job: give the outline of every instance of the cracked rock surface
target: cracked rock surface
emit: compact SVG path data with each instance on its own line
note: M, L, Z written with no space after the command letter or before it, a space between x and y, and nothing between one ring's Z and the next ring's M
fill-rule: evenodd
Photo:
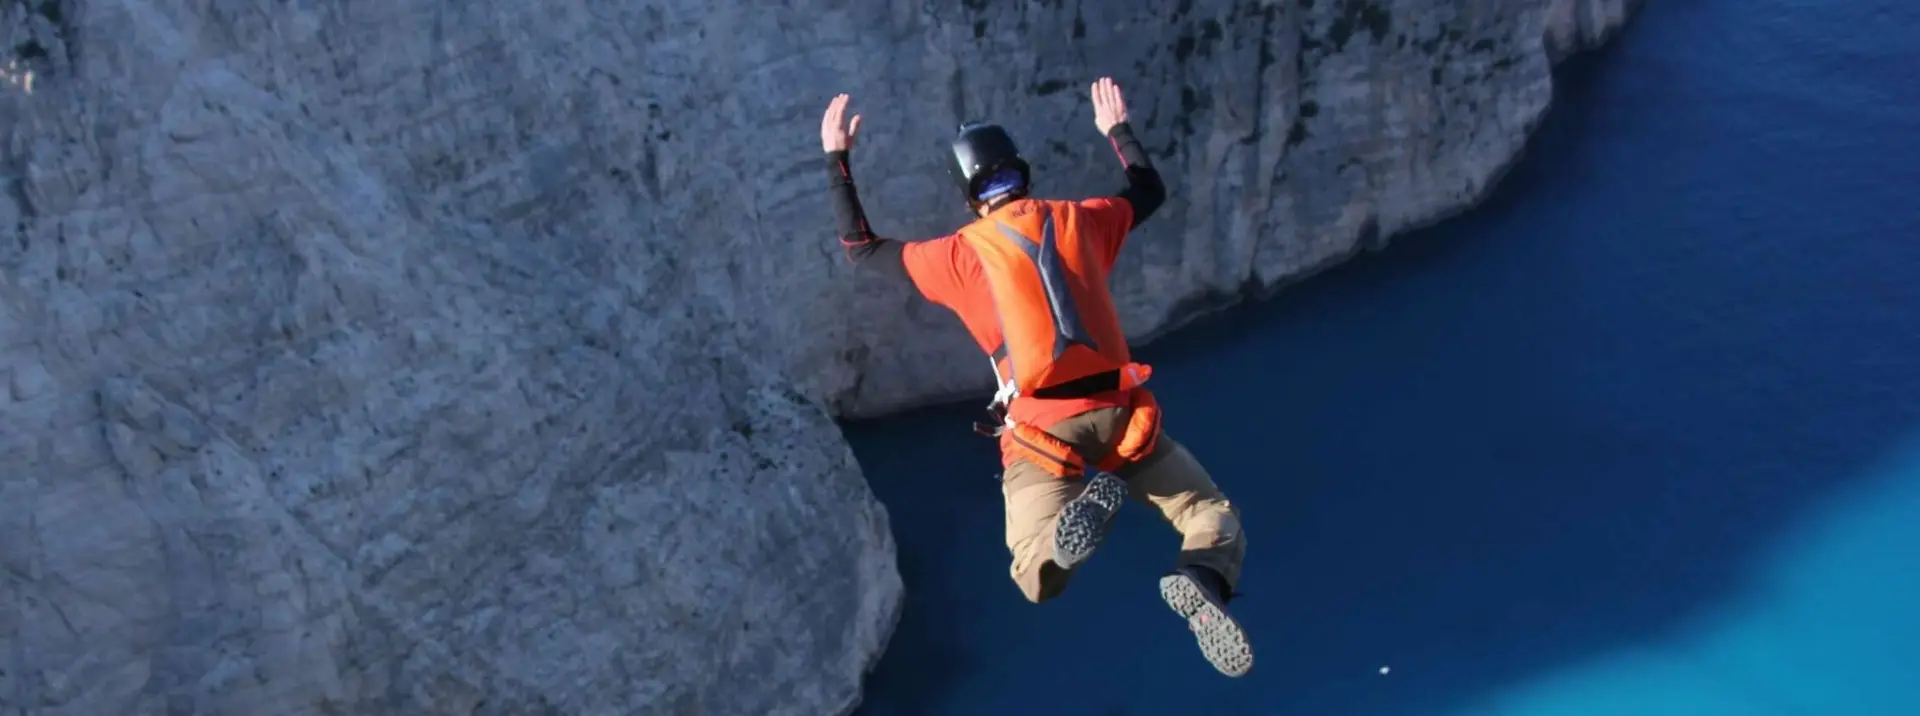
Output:
M1085 107L1085 84L1106 73L1126 86L1136 125L1171 183L1170 205L1135 237L1115 279L1129 331L1143 339L1249 289L1278 285L1475 202L1514 158L1551 99L1550 62L1608 37L1635 0L1187 0L1179 3L997 2L674 3L175 0L0 0L10 55L0 60L0 610L0 713L43 715L821 714L849 712L898 615L901 587L888 520L832 422L975 393L991 378L956 324L900 287L852 275L833 243L814 124L831 94L847 90L866 117L855 169L879 230L908 238L946 233L961 219L934 150L961 118L989 117L1014 129L1049 194L1106 192L1120 179Z

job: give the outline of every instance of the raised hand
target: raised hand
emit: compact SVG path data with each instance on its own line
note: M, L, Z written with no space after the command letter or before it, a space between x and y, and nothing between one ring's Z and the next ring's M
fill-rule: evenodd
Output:
M1096 127L1103 136L1107 135L1115 125L1128 121L1127 109L1120 88L1110 77L1103 77L1092 84L1090 93L1094 110L1094 116Z
M850 99L848 94L842 93L833 98L823 116L820 132L824 152L847 151L852 148L862 117L857 114L852 117L850 123L845 120L846 107Z

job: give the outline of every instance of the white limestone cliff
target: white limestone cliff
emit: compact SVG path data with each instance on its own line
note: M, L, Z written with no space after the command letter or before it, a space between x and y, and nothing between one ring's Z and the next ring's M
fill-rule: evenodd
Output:
M891 631L901 600L889 523L831 420L943 399L985 387L986 371L950 319L894 286L851 274L833 244L814 125L831 94L849 90L866 119L855 167L879 229L902 236L943 234L960 219L935 149L959 119L986 116L1017 131L1049 192L1100 192L1118 177L1085 109L1084 84L1102 73L1118 77L1174 194L1168 208L1138 234L1116 280L1130 330L1146 337L1190 315L1196 302L1282 282L1474 202L1518 152L1551 98L1550 60L1605 39L1635 0L1197 0L1175 3L678 3L173 0L5 0L0 14L13 54L0 76L0 588L0 714L810 714L847 712Z

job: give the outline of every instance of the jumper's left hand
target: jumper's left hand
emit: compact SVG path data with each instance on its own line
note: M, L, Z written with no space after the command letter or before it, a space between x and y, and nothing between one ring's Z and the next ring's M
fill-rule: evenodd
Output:
M821 139L824 152L851 151L862 117L856 113L849 122L845 120L846 108L850 98L849 94L841 93L832 100L823 116L821 126Z

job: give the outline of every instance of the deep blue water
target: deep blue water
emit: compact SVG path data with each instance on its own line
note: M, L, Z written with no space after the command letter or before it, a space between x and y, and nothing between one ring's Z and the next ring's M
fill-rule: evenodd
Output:
M971 404L846 426L876 492L892 512L908 594L902 625L870 683L864 714L1268 714L1392 716L1420 714L1904 716L1919 713L1920 613L1920 341L1920 4L1898 0L1652 0L1619 40L1562 66L1555 107L1522 162L1485 206L1251 306L1203 322L1145 349L1171 430L1193 448L1247 515L1250 556L1236 611L1256 639L1256 670L1237 682L1213 674L1154 591L1179 542L1151 511L1130 506L1109 542L1061 600L1029 606L1008 581L992 445L967 433Z

